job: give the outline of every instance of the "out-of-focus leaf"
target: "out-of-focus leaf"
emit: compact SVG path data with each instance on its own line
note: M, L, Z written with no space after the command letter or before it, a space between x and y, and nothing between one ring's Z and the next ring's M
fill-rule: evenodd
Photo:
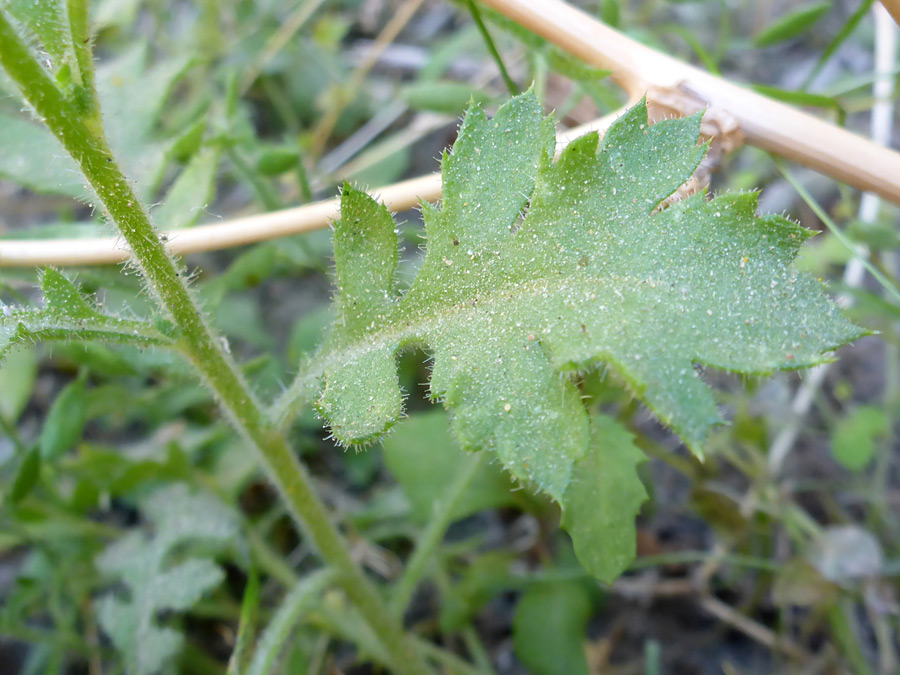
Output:
M535 584L525 592L516 609L513 625L513 644L516 655L533 675L590 675L584 646L587 623L592 611L592 601L583 584L576 580Z
M471 621L491 598L500 591L517 586L519 582L514 577L512 572L516 557L512 551L488 551L480 555L463 570L460 580L444 598L440 608L440 623L442 631L455 631Z
M300 157L299 152L296 148L281 146L276 146L265 148L257 160L257 170L260 174L268 176L279 175L296 168Z
M307 235L297 235L259 244L238 255L226 270L203 285L202 290L207 305L215 306L222 302L227 294L253 288L269 279L284 275L299 275L307 271L319 269L321 259L329 254L331 248L328 234L324 232L314 232Z
M314 352L315 348L322 340L334 318L333 308L330 304L321 306L311 311L304 313L294 324L288 341L287 352L288 364L299 364L302 358Z
M200 119L188 127L181 134L173 143L169 151L170 156L177 161L183 163L187 163L200 148L203 142L203 138L207 128L207 123L205 119Z
M900 234L891 222L879 222L867 223L857 220L853 220L848 224L847 233L851 239L867 246L871 249L877 251L891 251L900 248Z
M645 460L644 454L634 445L632 435L612 418L602 415L592 417L592 435L587 455L575 465L572 481L562 501L563 512L562 525L570 534L578 560L586 570L602 581L610 583L628 567L635 557L636 545L635 518L648 495L637 473L637 466Z
M2 326L0 326L0 414L8 423L15 424L31 397L33 387L37 373L37 356L33 347L25 346L12 350L3 360L2 331Z
M266 350L271 349L274 343L272 335L263 322L262 311L258 303L251 297L232 296L218 308L213 317L215 326L229 337L239 339Z
M855 525L825 527L819 536L812 541L807 552L807 557L825 579L836 582L844 582L874 576L880 573L884 563L884 552L878 540L871 532Z
M876 440L887 435L890 430L890 420L884 409L871 406L860 406L839 421L832 437L831 449L834 457L841 465L852 471L861 471L867 467L875 454Z
M184 485L174 485L152 494L142 505L142 509L154 525L155 535L151 538L137 531L127 534L109 547L96 561L103 572L126 586L129 592L128 600L110 592L97 601L97 615L101 626L125 658L127 672L137 675L150 675L161 671L181 647L184 636L173 629L159 624L160 612L184 612L224 579L224 573L212 560L196 557L173 563L169 559L171 552L181 546L203 542L221 547L235 542L239 532L238 518L227 506L207 495L190 493Z
M274 672L279 656L300 616L312 606L321 604L321 595L334 580L334 574L328 571L314 573L297 583L281 603L261 637L246 675L268 675Z
M875 0L863 0L854 12L843 25L839 32L822 52L816 65L807 77L803 86L807 86L813 82L821 71L824 66L844 42L855 30L859 24L868 14Z
M420 81L403 87L401 95L410 107L414 109L454 115L460 115L471 100L486 104L490 99L484 92L473 88L470 84L452 81Z
M367 185L383 185L397 180L408 169L411 155L408 147L394 148L393 139L387 139L381 143L376 143L358 157L356 161L346 167L346 178Z
M760 84L754 84L753 88L760 93L774 99L800 106L806 106L827 109L835 112L838 124L843 124L847 114L842 104L836 99L832 97L798 90L787 90Z
M67 385L58 395L50 409L45 420L40 434L39 445L42 458L48 461L55 459L73 447L81 438L87 419L87 400L86 377L83 372L77 379Z
M241 604L241 611L235 645L229 658L228 669L226 675L241 675L246 672L247 662L249 657L248 650L251 646L259 617L260 595L260 586L259 575L255 568L251 568Z
M477 461L476 457L460 449L449 434L447 414L439 409L414 415L393 434L384 440L384 459L387 467L401 485L411 505L413 518L424 523L431 516L435 500L440 498L457 475L466 469L468 463ZM510 482L497 466L483 465L471 480L468 487L452 512L452 519L460 519L480 511L508 504L513 501Z
M186 58L166 61L147 68L147 46L139 45L98 67L96 81L104 116L106 133L111 146L127 174L141 189L153 184L150 178L158 172L165 158L164 145L150 136L171 88L191 64ZM0 114L0 176L39 192L60 194L89 202L94 194L87 186L77 166L50 132L24 118Z
M621 12L619 0L602 0L600 15L601 20L612 27L617 28L620 22Z
M790 12L779 19L762 31L754 40L757 47L766 47L795 38L807 31L831 9L833 3L828 0L822 0Z
M86 182L77 166L54 136L44 128L22 117L15 117L0 113L0 177L40 193L60 194L84 201L90 201L92 193L86 186Z
M97 87L104 119L104 124L111 148L121 163L127 176L134 181L139 190L148 188L165 160L165 145L151 136L159 116L168 99L168 94L175 83L191 66L190 60L180 57L158 62L148 67L148 48L143 44L137 44L118 57L100 65L97 70Z
M201 218L214 195L220 156L218 147L207 147L195 153L169 190L162 205L152 212L153 221L163 229L167 230L191 227Z
M41 464L41 454L37 448L32 448L25 456L19 467L13 482L9 495L9 502L15 504L19 502L27 496L37 482L40 476Z

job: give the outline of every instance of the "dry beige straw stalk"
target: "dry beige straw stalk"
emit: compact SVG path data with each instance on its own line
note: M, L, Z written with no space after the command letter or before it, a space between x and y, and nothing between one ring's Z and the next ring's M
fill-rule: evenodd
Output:
M482 2L589 64L612 71L614 78L634 100L653 90L679 91L699 107L708 107L734 118L748 143L794 161L861 190L872 192L900 206L900 154L785 104L773 100L663 54L625 36L586 13L559 0L482 0ZM325 227L337 215L338 199L164 234L171 252L180 254L228 248ZM0 240L0 266L77 265L122 262L128 258L128 251L113 238L60 240ZM440 177L436 174L398 183L375 191L393 211L412 207L419 201L440 198ZM899 0L884 0L885 7L897 17L900 12Z

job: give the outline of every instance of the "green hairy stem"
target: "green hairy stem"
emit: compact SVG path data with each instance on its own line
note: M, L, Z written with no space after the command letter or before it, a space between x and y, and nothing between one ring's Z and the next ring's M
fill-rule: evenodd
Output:
M0 11L0 63L19 87L26 100L79 165L82 172L131 249L135 261L159 303L170 316L178 331L178 346L206 381L236 428L256 450L266 470L304 534L311 540L328 566L336 570L343 589L369 623L391 657L393 669L399 673L417 674L429 672L396 619L392 620L383 599L356 562L323 503L315 493L311 478L282 435L271 428L258 402L222 344L202 316L176 263L170 258L152 226L147 213L110 151L96 104L90 62L79 45L78 63L82 70L78 92L71 99L61 92L32 54L2 11ZM75 30L82 38L86 31L86 15L82 3L72 2Z

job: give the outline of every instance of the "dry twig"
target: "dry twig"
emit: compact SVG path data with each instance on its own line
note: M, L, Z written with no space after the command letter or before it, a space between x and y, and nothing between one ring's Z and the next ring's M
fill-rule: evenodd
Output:
M677 60L633 40L561 0L481 0L493 8L589 64L609 70L634 101L646 93L675 92L736 121L747 142L817 170L837 180L900 204L900 155L869 140ZM337 214L338 200L330 200L301 207L212 224L162 235L172 253L181 254L228 248L325 227ZM61 240L0 240L0 266L77 265L125 262L130 255L121 243L111 238ZM402 210L416 205L420 199L433 200L440 196L440 177L435 174L399 183L376 191L392 210ZM895 17L900 13L900 0L882 0ZM419 4L410 1L405 7L414 8ZM391 23L400 26L404 16Z

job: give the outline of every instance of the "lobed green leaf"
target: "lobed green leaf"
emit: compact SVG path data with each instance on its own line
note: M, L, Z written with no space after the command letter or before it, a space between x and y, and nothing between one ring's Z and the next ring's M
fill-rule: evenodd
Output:
M335 225L339 319L307 371L323 379L319 407L339 443L366 443L386 432L403 413L394 354L408 344L426 345L433 355L431 394L453 412L451 424L463 448L493 451L516 479L535 485L561 504L580 561L595 575L610 582L634 556L634 517L646 495L634 469L642 458L625 430L603 416L591 424L572 375L606 364L699 455L712 426L722 423L714 398L694 367L701 364L747 374L809 366L829 359L829 351L865 333L842 317L820 284L792 264L809 231L779 216L756 216L757 194L694 195L660 211L660 205L691 176L706 150L697 144L700 116L648 124L645 104L636 105L611 127L602 141L591 133L569 145L555 163L553 121L544 117L533 93L527 93L502 106L491 120L474 104L463 122L456 145L443 159L444 200L440 207L423 204L428 249L420 271L407 291L396 291L397 234L387 209L349 185L343 190L341 218Z
M595 133L573 142L553 163L553 125L530 92L501 107L491 121L476 104L466 116L455 146L442 165L446 197L441 207L423 206L428 243L424 264L411 287L399 297L395 294L396 234L387 211L356 189L345 187L341 220L334 225L341 316L312 369L325 375L320 407L340 443L369 442L393 424L402 409L393 354L406 343L425 343L434 353L431 394L453 411L453 426L463 447L494 450L514 477L534 483L558 501L563 499L575 465L587 452L590 430L577 387L567 375L606 362L698 453L711 427L721 422L714 399L693 366L703 364L748 374L813 365L828 359L827 352L864 333L841 316L815 280L797 272L792 262L808 231L782 217L755 217L756 194L697 195L656 213L657 206L689 178L705 151L697 144L700 116L648 124L645 104L634 107L613 125L601 143Z
M206 558L193 557L179 562L170 562L174 552L184 546L201 541L222 547L234 541L239 533L238 519L228 507L208 495L190 493L185 485L174 485L154 493L143 502L142 509L155 526L155 535L149 537L140 532L132 532L109 546L97 560L98 567L106 574L122 583L130 591L127 599L110 592L97 601L97 614L101 626L125 658L126 671L138 675L150 675L163 669L180 648L184 637L175 630L159 624L159 613L185 611L224 579L224 573L216 563Z
M0 317L0 362L13 346L41 340L58 341L90 341L94 340L143 346L161 346L173 344L173 338L156 327L144 322L125 319L105 314L92 307L75 285L59 272L53 269L46 269L42 275L41 282L46 305L39 309L12 308L4 305Z

